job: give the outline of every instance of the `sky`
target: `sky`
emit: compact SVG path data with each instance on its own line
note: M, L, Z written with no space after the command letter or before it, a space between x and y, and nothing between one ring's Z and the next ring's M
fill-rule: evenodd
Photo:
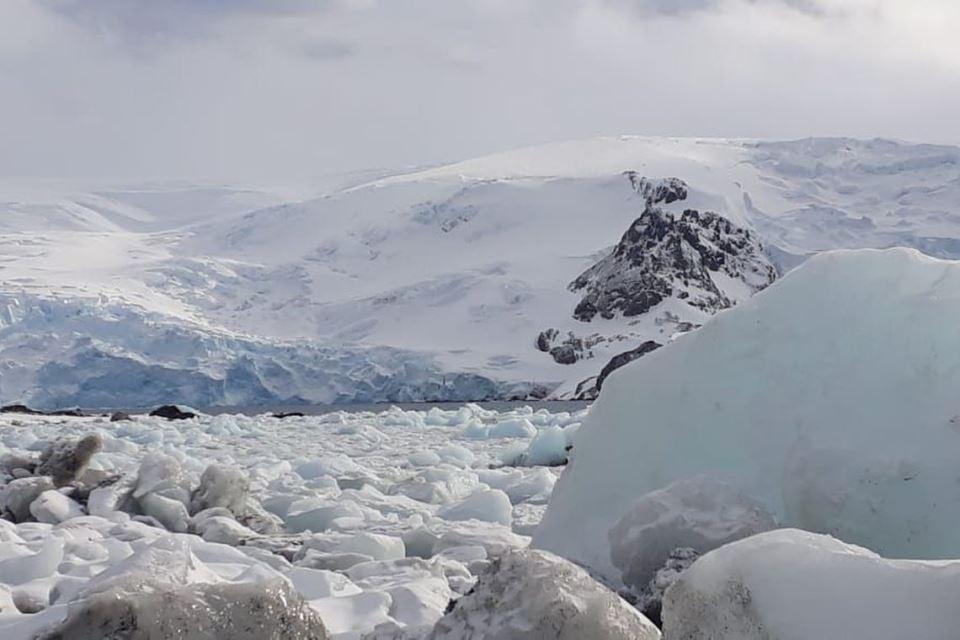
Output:
M321 175L442 163L533 144L616 134L729 137L796 138L814 135L879 136L926 142L960 143L960 41L953 32L960 19L960 2L947 0L0 0L0 177L95 179L182 179L233 181L310 180Z

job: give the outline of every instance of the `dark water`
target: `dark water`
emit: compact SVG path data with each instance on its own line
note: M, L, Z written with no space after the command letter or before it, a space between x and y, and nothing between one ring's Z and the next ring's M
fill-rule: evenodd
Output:
M530 405L534 410L545 409L553 413L565 411L571 412L578 411L590 405L589 401L492 401L474 403L458 402L389 403L357 404L268 406L242 407L222 407L200 408L203 412L215 415L220 414L234 414L257 415L267 413L280 413L297 412L309 415L321 415L338 411L357 412L383 412L394 406L407 410L427 411L435 406L443 410L456 410L467 404L476 404L486 409L504 411Z

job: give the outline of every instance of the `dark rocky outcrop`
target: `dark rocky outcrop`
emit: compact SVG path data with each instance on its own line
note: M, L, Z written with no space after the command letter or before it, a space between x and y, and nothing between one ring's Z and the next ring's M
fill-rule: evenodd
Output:
M27 415L50 416L83 417L86 415L78 409L68 409L49 411L36 410L22 404L13 404L0 407L0 413L11 413Z
M560 341L560 331L554 328L550 328L540 332L536 341L537 349L550 355L556 363L565 365L572 364L581 359L594 357L591 348L605 339L600 336L594 335L583 337L577 336L572 332L568 332L566 337Z
M634 190L645 199L648 205L652 205L661 203L668 204L678 201L686 200L689 191L685 182L677 178L668 178L660 180L652 179L641 176L636 171L628 171L623 174L628 178Z
M649 339L636 348L616 355L605 365L599 374L581 381L577 386L573 395L575 400L592 400L597 398L607 377L615 370L657 349L663 345Z
M175 405L164 405L150 412L149 416L161 417L170 420L183 420L197 417L197 414L189 411L186 411Z
M619 354L613 357L603 368L597 377L595 385L598 393L602 390L602 386L606 378L615 370L663 346L655 341L646 341L634 349Z
M730 307L735 303L712 276L720 273L743 282L755 293L775 281L776 271L764 252L758 237L751 230L740 227L716 213L687 209L678 216L655 205L686 199L686 185L674 178L659 181L631 178L636 190L645 196L647 204L643 213L630 227L610 254L585 271L569 285L571 291L584 294L574 311L574 318L588 323L597 315L609 319L619 315L630 317L644 314L668 298L675 297L700 310L711 313Z

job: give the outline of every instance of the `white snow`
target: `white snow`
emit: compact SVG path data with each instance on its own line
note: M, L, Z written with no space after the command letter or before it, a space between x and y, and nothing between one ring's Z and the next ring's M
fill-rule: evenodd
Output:
M589 565L614 582L617 576L610 562L607 534L638 497L678 480L705 473L727 482L764 505L782 524L830 534L892 557L941 558L960 557L960 494L956 493L960 368L960 336L950 321L960 313L960 263L931 259L907 249L847 251L820 254L748 302L715 317L703 328L614 373L575 439L572 462L560 478L534 543Z

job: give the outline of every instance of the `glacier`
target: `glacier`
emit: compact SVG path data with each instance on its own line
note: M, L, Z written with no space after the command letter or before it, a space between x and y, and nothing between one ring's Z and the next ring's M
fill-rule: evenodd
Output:
M670 293L641 315L578 319L576 309L584 294L567 286L606 258L640 216L657 185L683 184L684 197L658 203L665 219L682 220L687 209L714 215L763 242L755 266L769 260L782 275L816 252L833 249L908 246L942 258L959 257L956 172L960 151L955 147L837 138L782 142L618 136L526 148L439 167L316 185L296 191L177 184L93 185L4 182L0 216L0 400L48 407L143 406L175 401L198 406L359 401L571 397L588 392L605 365L649 342L661 345L709 320L717 308L697 309L679 297L687 290L683 277L648 265L643 272ZM758 288L755 277L739 278L722 269L708 273L711 300L739 304ZM549 329L556 338L543 352L538 337Z

